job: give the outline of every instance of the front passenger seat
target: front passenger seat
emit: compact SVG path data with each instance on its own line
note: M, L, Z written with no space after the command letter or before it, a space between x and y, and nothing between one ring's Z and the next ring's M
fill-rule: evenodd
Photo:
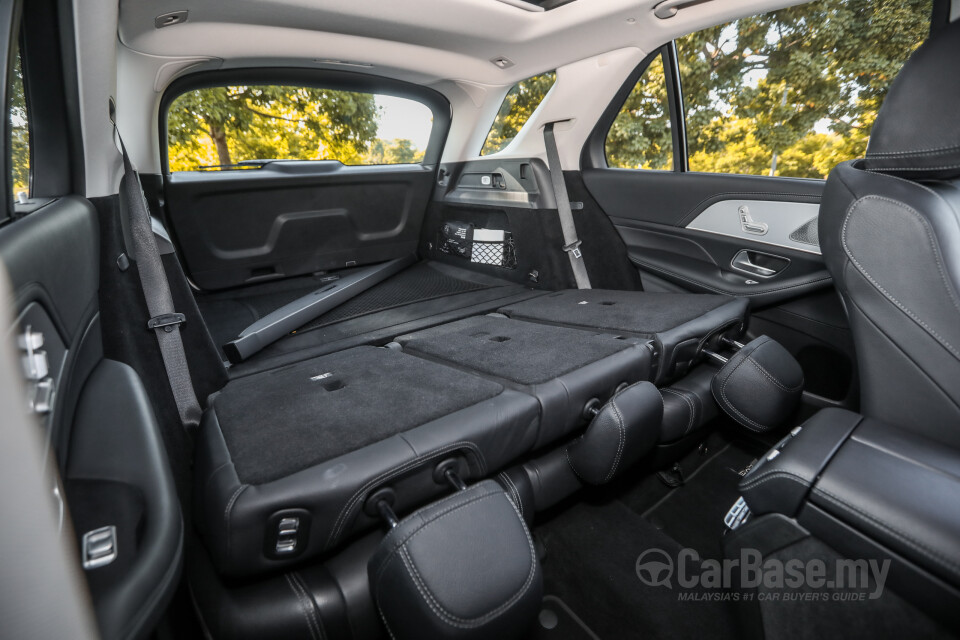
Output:
M938 31L913 54L892 86L876 120L865 158L838 165L828 177L820 211L819 232L822 252L844 302L854 336L861 381L861 413L893 423L953 446L960 447L960 116L960 23L956 22Z

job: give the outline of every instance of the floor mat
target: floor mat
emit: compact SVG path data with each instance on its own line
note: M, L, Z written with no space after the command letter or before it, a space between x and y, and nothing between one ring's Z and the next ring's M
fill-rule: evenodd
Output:
M637 569L642 557L649 553L676 558L682 546L621 502L613 500L600 504L579 503L537 528L537 535L546 550L544 562L545 592L558 596L602 640L645 637L663 639L718 638L738 638L735 612L730 603L712 600L709 593L697 589L685 590L674 584L647 584Z
M739 496L738 485L741 475L757 456L733 444L728 444L710 457L687 478L684 485L671 491L655 505L641 514L656 527L683 545L697 550L702 557L723 558L722 539L726 529L722 519Z
M533 640L600 640L573 611L558 597L550 595L544 598L535 631L528 636Z

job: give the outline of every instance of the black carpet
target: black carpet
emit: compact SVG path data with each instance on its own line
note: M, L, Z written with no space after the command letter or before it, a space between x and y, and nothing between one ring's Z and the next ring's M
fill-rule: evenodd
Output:
M318 276L303 276L248 286L233 290L213 293L196 293L197 303L215 343L219 346L235 338L244 329L271 312L324 286L324 282Z
M535 629L528 637L532 640L598 640L597 636L586 625L561 599L555 596L549 595L544 598Z
M609 291L594 289L561 291L531 300L503 307L500 312L513 318L555 323L612 331L620 331L647 336L679 326L729 302L732 298L720 295L667 293L631 291Z
M574 329L517 321L501 317L479 316L443 325L397 338L404 349L525 385L540 384L629 348L631 344L608 334L600 334Z
M641 515L683 545L698 550L701 556L719 559L723 557L722 538L726 528L722 521L729 509L739 497L738 485L741 473L755 459L754 455L733 445L728 445L717 452L686 478L686 485L672 490L652 508Z
M231 381L214 400L217 416L240 481L249 485L268 482L365 446L498 395L503 389L500 385L465 373L392 350L369 347L360 347Z
M361 294L304 326L297 333L301 333L372 313L395 308L417 302L421 302L447 296L488 288L487 284L458 278L434 268L429 264L421 263L406 270Z
M625 638L741 638L737 606L717 590L685 589L673 580L670 587L646 585L637 574L637 561L644 552L652 554L647 559L658 559L656 549L662 550L676 563L680 549L694 549L701 560L722 558L723 516L738 496L739 475L757 454L753 447L734 444L719 434L713 434L698 448L679 461L685 484L672 489L649 471L582 494L578 503L534 529L547 551L544 566L546 592L557 595L602 640Z
M693 602L681 600L681 594L691 592L680 588L678 584L649 586L638 577L637 564L641 554L657 548L675 559L682 546L618 500L598 504L580 503L536 529L537 535L546 548L544 564L545 592L559 596L600 639L607 640L626 638L688 639L699 638L738 638L735 612L729 603L703 599ZM692 590L696 594L702 596L704 592Z
M296 333L302 333L374 313L457 294L485 289L502 284L489 278L465 279L434 267L427 263L420 263L375 286L298 329ZM271 312L329 284L317 276L304 276L244 287L236 290L197 295L198 304L215 342L219 346L237 337L241 331Z

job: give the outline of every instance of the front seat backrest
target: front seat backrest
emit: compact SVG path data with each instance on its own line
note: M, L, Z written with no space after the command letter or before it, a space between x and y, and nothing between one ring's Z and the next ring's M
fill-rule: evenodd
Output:
M914 53L893 84L877 118L865 158L841 164L830 175L824 191L819 220L820 242L825 261L845 304L855 342L861 381L861 411L866 415L896 424L960 448L960 71L960 22L941 29Z

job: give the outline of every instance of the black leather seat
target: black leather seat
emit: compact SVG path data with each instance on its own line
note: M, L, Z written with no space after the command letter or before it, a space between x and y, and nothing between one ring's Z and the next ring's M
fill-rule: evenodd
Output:
M249 575L296 563L336 547L356 531L378 525L377 511L365 510L366 499L376 490L390 486L392 505L400 514L450 489L435 473L437 465L452 458L463 480L479 479L490 475L530 449L538 439L539 407L536 399L488 380L386 348L358 347L230 382L213 400L198 433L195 474L197 522L216 568L225 575Z
M588 289L559 291L504 307L498 311L511 318L587 329L651 340L655 345L656 360L652 381L661 384L684 375L696 362L704 344L724 333L740 334L746 320L749 304L748 299L719 295Z
M865 158L839 165L830 175L823 196L819 220L821 249L846 307L854 337L859 367L862 413L911 429L944 443L960 447L960 211L960 120L956 117L960 98L960 22L943 28L915 52L893 84L877 118Z
M486 478L529 451L556 441L590 421L584 407L592 398L605 402L619 387L649 378L651 350L647 341L487 316L463 320L400 338L396 348L360 347L232 381L213 399L199 432L196 470L197 520L218 571L226 575L247 575L289 565L333 549L357 531L376 525L379 514L363 507L368 498L381 488L390 487L393 506L399 513L428 501L448 488L434 471L440 463L454 457L459 475L466 480Z

